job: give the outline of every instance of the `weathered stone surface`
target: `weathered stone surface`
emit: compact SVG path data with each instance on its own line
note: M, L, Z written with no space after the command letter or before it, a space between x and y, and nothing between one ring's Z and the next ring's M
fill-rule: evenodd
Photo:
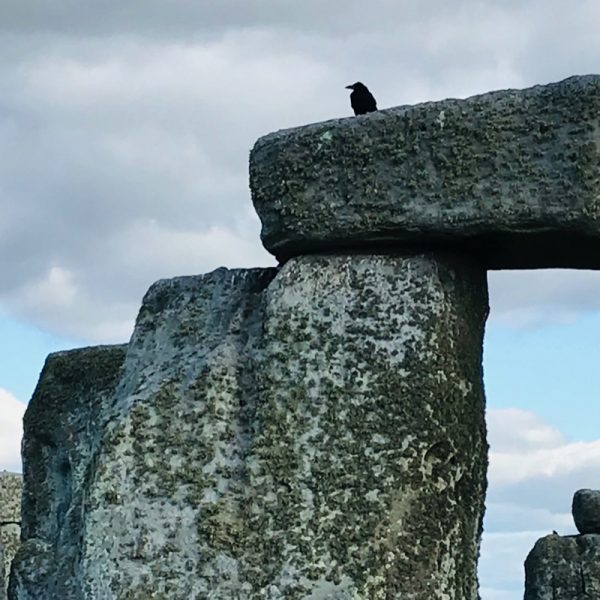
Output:
M10 599L31 600L42 598L76 600L82 597L78 577L78 570L81 545L83 501L89 484L91 454L95 441L102 426L103 415L118 383L126 345L113 346L101 346L51 354L47 359L24 418L23 463L24 470L22 544L14 561L9 593ZM102 535L113 536L114 532L105 531Z
M3 471L0 474L0 600L5 600L11 563L17 551L20 541L21 507L22 475Z
M479 256L491 268L575 267L600 269L600 76L592 75L523 90L498 91L462 100L450 100L392 108L365 116L334 120L266 135L257 142L251 154L250 176L253 200L263 225L262 238L266 248L280 258L327 249L347 249L434 244L462 246Z
M177 278L156 283L145 296L129 347L114 409L97 458L97 468L88 491L82 567L86 598L146 600L167 598L177 600L244 598L241 563L250 533L246 529L244 491L248 468L245 461L256 426L257 385L254 372L262 328L263 291L275 274L274 269L233 270L220 269L205 276ZM108 530L117 535L103 535Z
M572 505L572 512L577 529L582 534L600 534L600 490L582 489L575 492Z
M275 277L275 270L219 271L206 275L159 282L146 295L129 348L111 415L98 450L86 500L81 569L84 597L108 599L237 599L468 600L477 599L476 562L482 518L486 460L481 363L483 325L487 311L485 270L462 257L427 254L410 256L313 256L290 260Z
M21 519L21 509L22 475L5 471L0 471L0 523L20 523Z
M7 600L7 593L8 579L7 581L8 574L5 570L5 554L3 545L0 542L0 600Z
M557 535L550 535L539 539L525 561L526 580L524 600L588 600L600 598L600 535L585 535L564 537Z
M485 483L486 453L481 364L481 343L488 304L484 271L465 260L429 254L412 256L313 256L290 260L268 290L265 330L265 361L260 381L263 393L259 407L259 422L265 423L255 441L251 462L251 528L267 532L256 540L257 557L280 556L265 568L257 559L250 581L268 577L276 598L312 598L440 600L444 598L470 600L477 597L476 565Z

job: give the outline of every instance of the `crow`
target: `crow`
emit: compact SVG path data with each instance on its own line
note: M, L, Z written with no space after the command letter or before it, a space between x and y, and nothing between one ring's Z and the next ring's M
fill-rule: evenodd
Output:
M350 95L351 105L354 111L355 115L360 115L375 111L377 110L376 100L365 85L359 81L353 84L346 86L346 89L352 89L353 91Z

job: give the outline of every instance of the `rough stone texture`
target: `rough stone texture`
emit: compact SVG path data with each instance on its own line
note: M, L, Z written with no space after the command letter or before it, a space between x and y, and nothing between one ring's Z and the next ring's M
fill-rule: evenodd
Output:
M23 463L24 471L22 544L14 561L8 597L21 600L64 599L75 600L82 597L77 576L81 551L82 516L83 502L89 483L91 454L98 434L102 427L103 415L118 383L126 345L87 348L52 354L48 357L24 418ZM116 532L104 531L103 536L112 536Z
M254 204L262 222L262 238L266 248L280 258L332 248L336 250L380 246L448 244L460 246L483 259L489 268L522 268L545 267L600 268L600 76L592 75L523 90L498 91L462 100L450 100L392 108L361 117L334 120L266 135L257 142L251 154L250 177Z
M5 471L0 471L0 523L20 523L21 519L21 501L22 485L23 479L22 475Z
M526 579L524 600L594 600L600 598L600 535L585 535L564 537L557 535L550 535L539 539L525 561L525 571Z
M146 294L129 348L111 415L98 452L86 502L81 575L85 597L107 600L200 599L476 600L477 596L476 565L485 490L486 451L481 362L483 326L487 311L485 271L463 257L424 254L409 256L315 256L292 259L275 277L275 270L217 271L207 275L159 282Z
M600 490L582 489L575 492L572 505L572 511L576 527L581 534L600 534Z
M5 572L5 554L4 547L0 542L0 600L6 600L7 596L8 572Z
M145 296L130 343L111 421L105 432L94 479L89 488L84 538L83 582L86 598L133 600L169 599L174 600L244 598L240 591L242 573L239 564L249 535L244 518L245 459L252 438L258 391L253 371L262 329L263 291L275 274L275 269L233 270L220 269L208 275L159 281ZM103 535L107 531L119 532L114 536Z
M1 471L0 476L0 600L5 600L11 563L19 545L20 539L21 509L22 475Z

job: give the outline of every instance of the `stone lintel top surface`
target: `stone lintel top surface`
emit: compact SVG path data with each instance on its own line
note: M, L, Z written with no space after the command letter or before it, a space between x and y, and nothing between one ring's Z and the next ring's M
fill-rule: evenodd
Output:
M363 116L333 120L272 133L259 139L250 154L250 180L253 202L262 222L262 239L266 248L280 259L315 251L365 249L401 249L407 246L455 246L477 254L489 268L525 268L548 267L600 268L600 75L587 75L522 90L497 91L461 100L454 99L386 109Z

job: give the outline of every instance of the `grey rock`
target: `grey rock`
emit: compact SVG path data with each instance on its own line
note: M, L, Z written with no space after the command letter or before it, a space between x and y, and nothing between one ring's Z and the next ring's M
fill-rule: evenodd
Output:
M600 268L600 153L597 141L600 124L600 76L589 75L523 90L498 91L462 100L453 99L388 109L365 116L334 120L269 134L257 141L251 155L250 178L253 201L262 222L262 239L266 248L281 259L318 250L393 248L432 245L460 247L480 257L489 268L523 268L546 267Z
M7 591L8 581L7 577L8 573L5 570L4 546L0 542L0 600L7 600Z
M2 549L2 563L0 563L2 567L3 580L3 586L0 590L0 598L4 598L3 594L7 591L12 562L20 546L20 539L21 529L19 523L5 523L0 528L0 546Z
M476 562L482 521L487 449L485 438L481 360L483 326L487 311L485 270L467 259L439 254L416 254L412 256L311 256L290 260L276 276L276 270L218 271L207 275L158 282L145 296L88 486L82 535L81 577L85 598L259 599L422 600L475 600L477 596Z
M252 440L258 393L254 370L263 328L263 291L276 274L274 269L234 270L220 269L208 275L161 281L152 286L144 298L129 347L122 379L96 461L96 469L88 490L82 564L85 597L107 600L121 598L141 599L152 598L193 599L245 598L239 565L248 533L243 515L247 467L245 461ZM103 535L107 531L118 532L112 536Z
M57 569L57 554L52 545L45 541L37 538L31 538L21 544L14 562L8 592L9 600L15 599L24 600L84 600L73 579L73 575L63 570ZM61 579L66 576L66 581Z
M600 534L600 490L582 489L575 492L572 504L572 512L577 529L582 534Z
M75 600L82 597L77 574L81 551L83 500L87 493L93 449L106 411L120 377L126 345L87 348L51 354L47 359L24 417L23 461L24 475L22 525L22 544L14 560L8 597L20 600L46 598Z
M18 474L1 471L0 476L0 600L5 600L11 564L19 546L20 540L22 476Z
M525 561L525 571L526 579L524 600L587 600L600 598L600 535L586 535L562 537L554 534L539 539Z
M21 505L22 483L23 478L21 474L12 473L5 471L0 471L0 523L21 523Z

